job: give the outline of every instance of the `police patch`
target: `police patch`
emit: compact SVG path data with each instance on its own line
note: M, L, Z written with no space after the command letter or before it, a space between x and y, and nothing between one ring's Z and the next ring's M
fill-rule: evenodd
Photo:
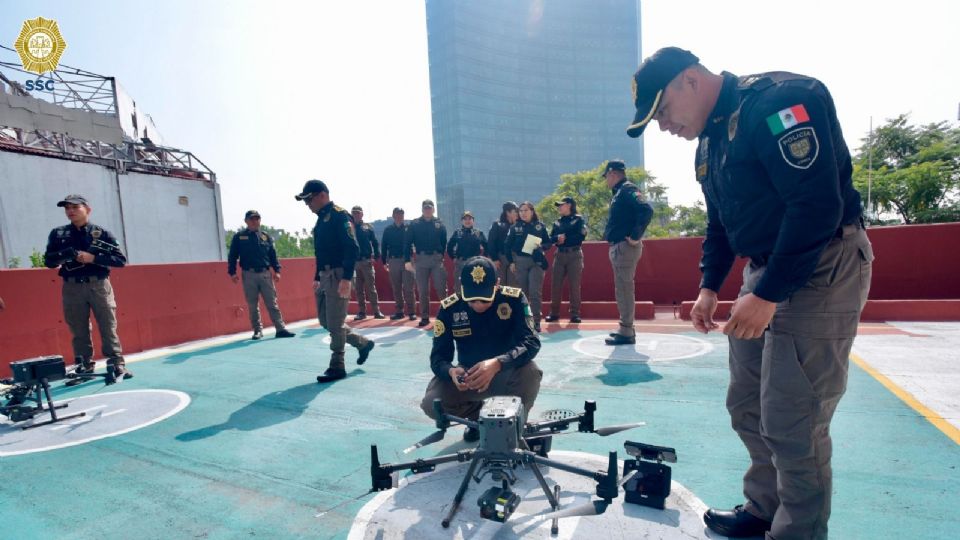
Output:
M348 236L353 239L356 239L355 231L352 223L348 221L345 224L347 231Z
M442 321L436 320L434 323L434 337L438 337L442 336L445 332L446 328Z
M267 235L261 232L260 237L262 241L267 241L268 239Z
M808 169L815 161L818 156L819 150L818 140L813 127L802 127L789 132L781 137L778 142L781 153L787 164L795 168L802 169Z
M440 229L441 225L439 221L438 221L435 223L435 227L436 229Z
M732 113L728 122L728 140L732 142L735 137L736 131L737 130L740 111L740 109L738 109Z
M512 313L512 309L509 303L504 302L498 305L497 309L497 313L498 317L502 320L507 320L511 317Z
M91 232L91 236L96 239L96 238L100 238L100 237L102 233L100 229L95 229Z

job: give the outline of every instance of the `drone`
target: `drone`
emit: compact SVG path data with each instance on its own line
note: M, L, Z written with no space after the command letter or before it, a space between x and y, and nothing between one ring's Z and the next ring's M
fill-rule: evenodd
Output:
M604 437L645 425L643 422L595 428L594 416L597 406L595 401L586 400L582 414L564 410L547 410L541 422L527 423L521 398L513 396L494 396L484 400L477 422L444 413L440 399L433 401L437 431L406 449L404 454L442 440L449 426L456 424L480 430L479 446L452 454L402 463L380 463L377 445L371 445L371 492L398 488L399 471L409 470L414 474L433 472L438 464L457 462L470 464L441 526L448 528L462 501L472 478L478 485L487 474L501 485L489 487L477 500L482 518L502 523L506 522L521 502L521 497L510 488L517 481L517 469L529 469L534 474L553 511L539 517L551 520L551 534L558 534L558 520L566 517L598 515L604 513L613 499L618 497L620 487L625 486L628 502L662 508L670 488L670 470L662 461L676 462L675 449L631 442L625 444L626 451L639 459L624 462L624 477L619 478L617 451L609 452L606 470L591 471L548 458L553 436L577 433L592 433ZM562 509L559 502L560 486L555 484L551 490L539 466L546 466L595 480L597 499L586 504ZM577 426L577 432L566 432L574 422ZM653 460L658 463L641 463L641 459Z

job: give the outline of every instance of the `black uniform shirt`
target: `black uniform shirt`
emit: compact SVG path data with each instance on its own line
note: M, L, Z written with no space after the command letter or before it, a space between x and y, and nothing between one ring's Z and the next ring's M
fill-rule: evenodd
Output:
M541 257L544 251L548 249L551 244L551 240L543 223L538 220L529 222L525 222L522 220L517 220L510 228L505 243L505 254L509 262L513 263L518 256L538 256L537 251ZM522 253L522 251L527 235L539 237L542 241L539 247L535 249L533 254Z
M380 258L380 246L375 234L375 231L372 225L367 223L361 223L356 229L359 252L359 259L375 259Z
M84 277L95 276L100 278L107 277L110 272L109 267L123 267L126 263L126 258L123 253L116 238L106 229L88 222L84 227L78 228L70 224L58 227L52 230L49 235L44 258L45 265L49 268L54 268L60 265L59 275L65 277ZM96 251L93 263L85 264L78 263L73 259L62 263L57 261L58 253L69 248L79 251L91 252ZM109 247L103 250L92 250L90 245L97 241L101 242Z
M398 226L394 223L390 223L384 231L382 237L382 248L381 259L383 263L386 263L388 258L400 258L404 257L404 242L406 231L408 226L405 222Z
M556 243L560 234L564 234L565 238L564 243L557 246L560 248L569 248L581 246L586 237L587 231L586 222L582 216L578 214L569 216L562 216L554 222L550 235L551 242Z
M486 252L486 238L482 232L474 228L462 227L454 232L447 245L447 253L451 258L468 259Z
M317 269L315 279L319 279L319 272L326 266L343 269L342 279L349 280L353 277L355 264L359 249L351 216L346 210L330 202L317 212L318 218L314 230L314 244Z
M408 228L405 236L404 255L405 261L411 261L414 246L417 254L424 254L445 253L447 238L445 226L437 217L426 221L422 216L413 220Z
M651 205L643 200L638 188L635 184L624 179L612 188L613 196L609 209L609 215L604 234L604 239L611 243L617 243L629 238L635 240L640 240L652 218L653 212Z
M825 247L841 225L858 222L861 214L860 195L853 187L851 158L840 128L832 98L824 85L813 78L782 72L773 72L740 78L723 72L724 81L717 103L700 138L696 158L696 173L707 202L708 223L701 264L703 275L701 287L718 291L731 267L735 254L754 258L766 264L766 269L753 291L758 297L775 302L782 301L808 281Z
M281 269L276 253L272 238L266 233L261 231L254 232L247 229L234 235L231 241L228 257L228 274L232 276L236 274L236 269L238 258L241 268L245 270L256 269L265 269L271 266L278 274Z
M468 370L479 362L493 358L499 359L503 368L519 368L531 361L537 354L540 348L540 341L533 329L532 315L525 296L518 288L500 286L494 297L493 304L483 314L478 314L456 295L444 299L434 324L434 336L430 359L432 372L440 379L451 380L449 370L453 367L454 353L456 348L458 366Z
M504 245L510 226L509 222L495 221L492 225L488 235L488 257L495 261L502 256L506 256Z

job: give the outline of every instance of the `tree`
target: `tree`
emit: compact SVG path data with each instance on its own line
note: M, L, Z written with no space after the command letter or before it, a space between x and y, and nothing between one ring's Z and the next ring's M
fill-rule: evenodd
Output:
M903 113L875 130L872 136L865 137L854 161L854 184L866 204L868 193L868 178L870 200L879 212L896 212L905 224L960 221L960 128L951 127L946 121L917 127L908 123L909 115ZM872 172L869 170L872 157Z
M260 230L270 235L273 239L278 258L309 257L314 257L314 252L313 237L312 232L305 229L291 234L283 229L277 229L263 225ZM241 227L237 229L225 231L225 237L226 245L228 249L235 234L245 231L245 227Z

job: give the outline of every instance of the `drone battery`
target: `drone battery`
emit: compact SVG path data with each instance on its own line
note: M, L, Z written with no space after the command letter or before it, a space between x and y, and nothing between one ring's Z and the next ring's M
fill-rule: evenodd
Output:
M637 460L626 460L624 464L623 476L625 476L636 469L637 473L624 486L626 502L661 509L665 509L665 502L670 493L671 487L671 468L661 463L654 463Z
M45 378L50 382L62 379L66 377L66 373L64 361L62 356L47 356L13 362L10 365L13 375L14 382L20 384L34 384Z

